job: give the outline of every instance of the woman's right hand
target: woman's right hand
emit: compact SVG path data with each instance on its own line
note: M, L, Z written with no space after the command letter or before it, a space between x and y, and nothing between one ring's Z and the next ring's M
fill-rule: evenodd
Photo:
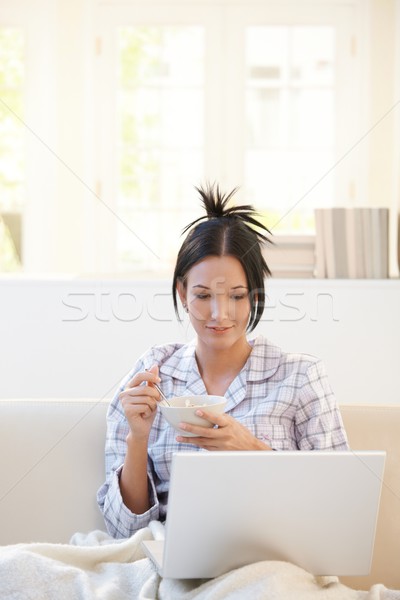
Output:
M158 403L160 399L160 394L152 384L161 382L158 376L158 365L153 365L148 371L137 373L129 382L124 390L120 393L119 397L127 420L130 428L131 434L135 439L148 439L149 433L155 417ZM146 381L146 385L142 384Z

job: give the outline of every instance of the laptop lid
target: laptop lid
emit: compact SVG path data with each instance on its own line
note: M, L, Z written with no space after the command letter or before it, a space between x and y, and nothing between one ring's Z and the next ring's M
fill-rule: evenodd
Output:
M345 452L318 451L248 452L181 452L173 455L168 511L164 541L145 542L146 551L155 561L164 577L177 578L206 578L218 576L234 568L262 560L278 560L289 561L316 575L365 575L370 571L386 452L375 451Z

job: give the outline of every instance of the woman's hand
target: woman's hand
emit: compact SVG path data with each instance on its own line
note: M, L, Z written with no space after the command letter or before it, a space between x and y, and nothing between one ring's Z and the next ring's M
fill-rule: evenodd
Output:
M119 397L133 437L137 440L147 440L155 417L160 394L152 384L161 382L158 376L158 366L154 365L146 372L137 373L126 386L125 390L120 393ZM144 381L147 385L143 385Z
M247 428L232 417L226 414L217 415L202 409L195 412L197 415L209 421L218 428L210 428L192 425L187 423L180 423L179 427L190 433L194 433L197 437L190 437L178 436L176 441L192 444L204 449L211 450L272 450L272 448L255 437Z

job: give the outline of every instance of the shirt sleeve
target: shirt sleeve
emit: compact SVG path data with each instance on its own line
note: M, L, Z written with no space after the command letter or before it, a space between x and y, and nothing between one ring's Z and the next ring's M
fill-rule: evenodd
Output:
M159 520L159 504L150 460L148 460L147 474L148 478L150 507L144 514L133 514L124 503L120 491L120 474L124 463L126 452L126 437L129 431L129 426L127 422L119 399L119 395L133 375L143 369L143 364L139 362L136 367L123 381L110 404L107 415L107 429L105 449L105 459L106 481L97 492L97 502L103 514L107 530L114 538L128 538L137 530L148 525L151 520Z
M322 361L318 361L308 366L304 385L300 388L298 405L295 417L297 444L300 450L348 450L349 446L341 415L327 377L326 371Z

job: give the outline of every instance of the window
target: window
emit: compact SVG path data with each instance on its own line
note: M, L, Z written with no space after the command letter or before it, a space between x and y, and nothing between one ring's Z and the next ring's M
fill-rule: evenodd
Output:
M350 50L354 26L352 8L335 2L316 5L309 15L298 3L285 6L238 3L212 7L188 2L178 7L164 2L156 11L140 3L130 10L124 5L99 5L98 36L102 47L98 55L98 97L105 94L106 109L99 108L100 122L106 114L110 124L104 127L105 135L113 135L112 141L99 139L98 177L119 219L110 236L113 255L110 268L114 271L163 270L170 268L178 246L180 228L199 214L198 200L193 187L205 180L218 180L225 190L240 186L239 197L254 204L274 233L309 234L314 232L313 207L348 202L349 182L354 176L350 162L332 170L339 152L352 137L358 124L348 110L357 100L356 62ZM110 78L105 86L104 74Z
M24 32L19 28L2 26L0 30L0 270L12 271L19 268L21 260L21 222L25 198L25 129L21 120L24 114L24 83L25 77Z
M140 243L133 243L131 232L134 228L139 232L151 232L151 246L156 255L172 261L171 251L175 248L169 241L174 225L185 210L185 190L202 176L204 147L204 33L202 27L190 26L172 27L148 26L120 27L117 32L118 54L118 86L116 92L117 144L118 180L116 209L120 218L116 234L118 265L121 270L131 270L148 264L148 246Z
M285 232L311 232L313 227L313 213L309 205L328 206L335 202L333 175L327 178L318 186L312 200L291 211L301 197L316 182L316 173L324 174L335 162L335 64L336 58L335 43L336 39L334 26L257 26L246 28L246 116L245 177L246 187L249 197L254 204L267 212L269 221L275 232L282 228Z
M199 200L193 186L217 180L226 191L238 186L237 202L248 201L256 206L268 226L285 238L285 247L314 232L313 208L324 206L391 206L391 257L395 263L398 162L398 129L395 120L399 72L395 47L398 24L394 26L394 3L368 3L361 0L220 0L91 0L55 3L50 0L2 0L0 8L0 140L0 270L22 269L27 273L121 274L169 276L183 226L199 215Z

